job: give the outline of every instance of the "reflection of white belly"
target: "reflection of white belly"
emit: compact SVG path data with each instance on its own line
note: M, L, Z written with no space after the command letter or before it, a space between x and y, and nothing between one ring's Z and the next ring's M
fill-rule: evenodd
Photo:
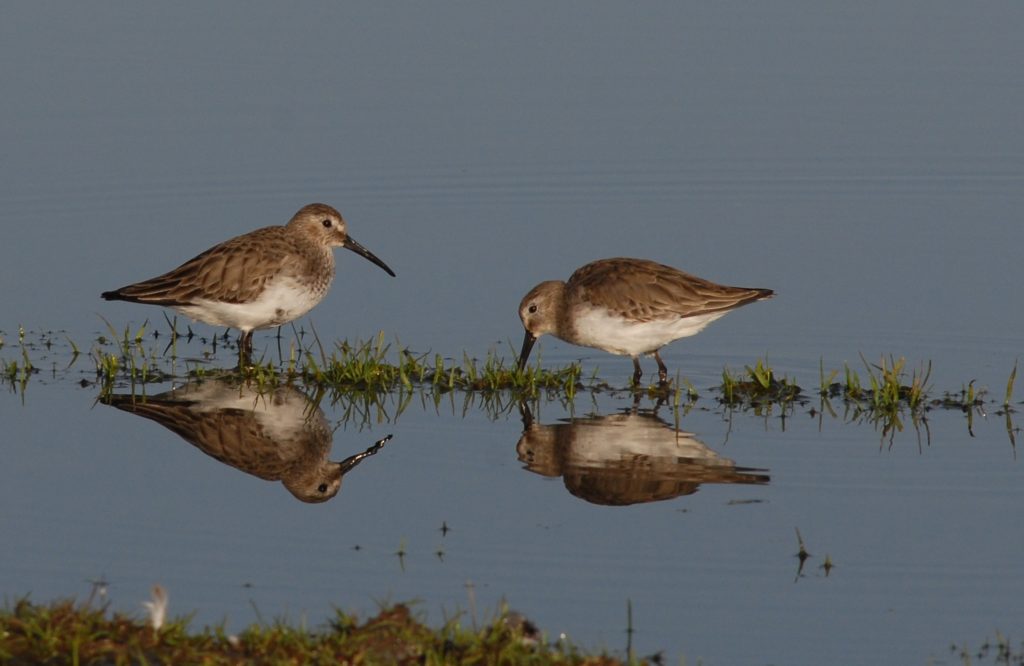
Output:
M603 466L640 460L661 461L667 465L677 464L680 460L699 461L705 464L733 465L732 461L719 456L691 434L686 432L677 432L652 419L623 416L610 416L591 423L581 421L574 425L573 436L563 453L566 465L581 467Z
M277 326L301 317L318 303L326 291L316 292L302 285L293 279L287 278L272 281L255 300L247 303L230 303L211 300L195 299L194 305L177 307L176 309L194 319L213 325L226 326L246 331Z
M611 315L604 309L575 310L575 336L574 343L597 348L620 355L638 356L645 353L652 353L669 342L698 333L710 323L724 315L726 311L681 318L663 319L645 322L636 322L622 317Z

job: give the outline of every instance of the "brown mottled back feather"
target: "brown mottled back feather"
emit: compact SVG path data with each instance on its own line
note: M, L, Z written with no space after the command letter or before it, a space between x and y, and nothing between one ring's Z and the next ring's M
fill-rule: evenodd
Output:
M198 299L216 294L218 300L230 303L243 303L254 299L265 287L268 279L282 275L282 271L274 271L290 253L297 254L295 237L285 233L285 227L275 226L260 229L224 242L200 254L165 274L103 294L102 298L168 306L191 305Z
M731 310L753 301L769 298L774 294L771 289L736 287L717 284L671 267L648 260L628 258L611 258L596 261L577 269L568 280L566 292L573 301L597 306L639 322L675 317L687 317Z

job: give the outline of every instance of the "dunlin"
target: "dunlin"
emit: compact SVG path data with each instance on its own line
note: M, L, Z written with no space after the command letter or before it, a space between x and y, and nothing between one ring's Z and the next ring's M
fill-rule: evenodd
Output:
M332 248L343 247L363 256L393 276L394 272L379 258L348 235L345 221L337 210L325 204L315 203L302 207L286 225L265 227L220 243L165 274L101 294L105 300L120 300L171 307L196 320L217 326L227 326L241 330L240 350L244 357L251 351L252 331L278 326L302 316L323 299L336 273Z
M640 354L653 354L658 364L660 383L667 383L667 369L659 354L659 349L669 342L698 333L710 323L732 310L753 301L769 298L774 294L770 289L734 287L717 284L653 261L630 258L611 258L595 261L577 269L567 281L545 281L534 287L521 301L518 312L526 330L518 367L523 368L538 337L544 334L551 334L569 343L601 349L615 354L632 356L634 367L633 382L638 385L642 374L639 361Z

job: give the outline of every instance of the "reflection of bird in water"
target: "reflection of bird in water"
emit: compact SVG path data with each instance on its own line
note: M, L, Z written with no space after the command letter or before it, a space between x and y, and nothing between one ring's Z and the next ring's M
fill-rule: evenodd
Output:
M269 481L279 480L296 498L305 502L322 502L333 498L339 492L343 475L367 457L377 452L392 436L385 437L363 452L339 462L328 461L332 443L332 434L322 410L304 394L292 387L281 387L262 393L251 388L222 381L207 381L185 386L153 397L124 394L103 398L104 403L159 423L217 460L247 473Z
M765 470L737 467L733 461L719 456L697 439L693 434L677 431L653 413L636 411L569 419L550 425L535 423L528 408L523 406L524 431L517 445L517 455L528 470L549 477L561 476L570 493L591 503L605 505L623 505L664 500L694 493L702 483L768 484L770 477Z

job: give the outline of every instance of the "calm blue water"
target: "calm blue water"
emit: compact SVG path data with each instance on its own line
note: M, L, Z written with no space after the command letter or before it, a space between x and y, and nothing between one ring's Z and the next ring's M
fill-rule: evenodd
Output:
M760 356L814 390L819 372L892 354L917 367L932 361L932 392L957 391L971 379L998 399L1021 349L1024 143L1021 121L1024 8L946 3L674 6L528 3L499 7L453 5L139 7L133 4L8 6L0 23L0 141L0 250L0 360L20 360L17 329L64 331L86 354L108 326L165 325L159 309L100 301L99 292L155 274L232 235L285 220L304 203L324 200L345 213L352 235L396 269L395 280L346 252L331 294L301 325L329 340L385 335L417 350L461 358L495 349L509 357L522 334L515 307L529 287L602 256L646 256L724 283L771 287L778 297L743 309L663 351L666 362L702 391ZM347 476L338 498L317 507L298 503L280 486L217 463L163 427L98 403L85 356L66 373L67 343L58 333L53 351L31 350L42 371L24 391L1 392L0 593L42 600L89 594L91 579L105 578L115 607L137 613L153 582L168 587L172 611L234 626L284 615L317 624L336 606L368 614L380 599L416 600L432 620L461 609L484 619L503 598L548 631L596 648L624 649L627 601L632 602L636 649L711 663L924 663L953 643L1018 630L1022 538L1006 522L1022 498L1021 470L1001 415L976 416L972 435L959 411L929 414L930 440L908 428L889 445L871 425L812 418L804 407L785 420L721 412L708 392L679 425L713 455L771 476L768 485L704 483L694 494L624 507L595 505L569 492L573 482L526 468L516 449L524 430L517 408L495 415L447 396L439 409L416 398L398 417L338 427L333 458L345 458L390 432L394 441ZM577 360L617 386L627 383L630 362L544 338L540 352L551 365ZM572 416L613 415L630 406L627 397L578 397ZM541 404L536 423L553 427L572 415L562 404ZM813 556L797 578L797 527ZM320 404L330 425L343 421L344 405ZM836 565L827 578L819 567L827 554ZM261 334L256 348L273 348L272 335Z

